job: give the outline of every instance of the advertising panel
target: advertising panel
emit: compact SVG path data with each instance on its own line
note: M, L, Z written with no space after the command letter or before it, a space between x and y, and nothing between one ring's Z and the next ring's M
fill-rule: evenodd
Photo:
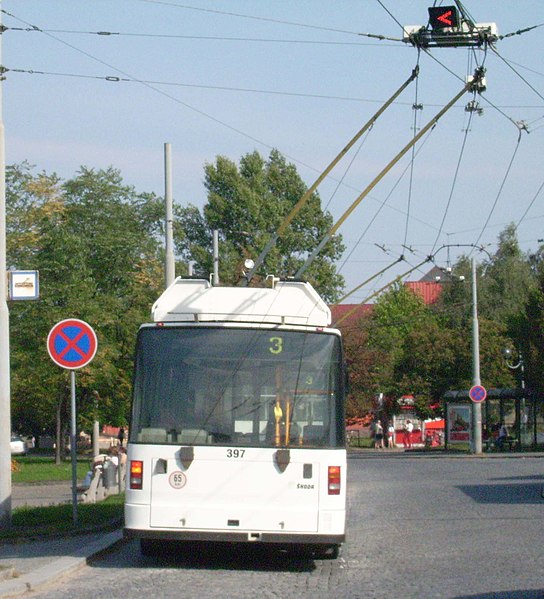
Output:
M472 406L469 404L448 404L447 409L447 425L448 443L470 443L472 438L471 421L471 410Z

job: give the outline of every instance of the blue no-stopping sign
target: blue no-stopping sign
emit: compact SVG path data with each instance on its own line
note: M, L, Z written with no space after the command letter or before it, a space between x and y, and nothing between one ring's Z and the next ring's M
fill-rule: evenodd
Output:
M478 403L483 402L486 398L487 392L484 386L478 385L474 385L469 391L469 397L473 402Z
M92 327L85 322L77 319L67 319L55 324L49 333L47 340L47 346L48 352L51 358L55 363L63 368L70 369L79 369L89 364L94 357L97 349L97 337Z

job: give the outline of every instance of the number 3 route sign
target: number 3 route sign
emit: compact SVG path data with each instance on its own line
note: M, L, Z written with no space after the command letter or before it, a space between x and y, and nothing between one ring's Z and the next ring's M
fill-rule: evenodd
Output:
M48 352L52 360L58 365L63 368L72 370L82 368L91 362L95 355L97 348L97 337L92 327L85 322L77 319L67 319L57 323L50 331L47 340L47 346Z

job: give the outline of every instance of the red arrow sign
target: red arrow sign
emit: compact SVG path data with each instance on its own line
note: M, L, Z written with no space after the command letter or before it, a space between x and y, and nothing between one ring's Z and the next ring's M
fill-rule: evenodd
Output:
M433 30L440 30L448 28L457 28L459 25L459 18L457 9L453 6L443 6L441 7L432 7L428 8L429 18L429 22Z
M448 11L438 16L437 15L437 20L447 26L453 26L452 16L453 12L452 10L448 10Z

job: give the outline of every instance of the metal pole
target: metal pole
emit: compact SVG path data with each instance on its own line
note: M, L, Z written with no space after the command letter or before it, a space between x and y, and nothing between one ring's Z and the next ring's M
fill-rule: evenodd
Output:
M216 228L213 232L213 285L215 286L219 285L219 262L218 235L218 231Z
M175 276L175 260L173 246L173 208L172 185L171 158L171 143L164 143L165 169L165 259L165 279L166 287L173 283Z
M477 307L477 292L476 263L475 258L472 258L472 338L472 350L473 372L473 385L481 385L480 372L479 335L479 329ZM477 454L482 454L482 429L481 406L480 402L473 402L472 408L473 422L473 452Z
M76 401L75 378L75 370L70 370L71 386L71 421L70 444L71 454L72 476L72 503L73 521L74 525L77 524L78 517L77 514L77 458L76 435Z
M100 451L99 444L99 431L98 408L98 393L96 390L94 393L95 396L94 401L94 413L93 432L92 439L93 457L95 458L99 455Z
M2 112L2 85L3 76L0 75L0 526L9 526L11 522L11 453L10 449L11 427L10 394L9 332L9 312L7 302L7 283L6 279L7 269L6 244L6 200L5 177L5 136ZM1 40L2 36L0 34L0 64L2 64ZM0 27L1 23L1 0L0 1Z

